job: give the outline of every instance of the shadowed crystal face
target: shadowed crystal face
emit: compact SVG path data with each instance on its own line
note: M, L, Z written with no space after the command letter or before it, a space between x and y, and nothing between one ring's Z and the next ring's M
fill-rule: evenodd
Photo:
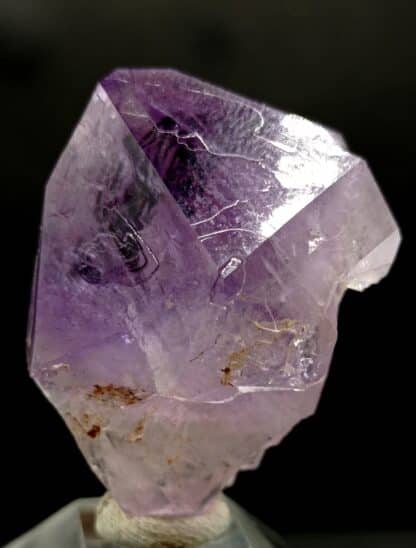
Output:
M265 448L280 441L292 426L315 410L336 339L336 315L340 300L347 287L361 290L385 276L394 258L401 236L366 163L349 152L339 135L300 117L278 111L171 70L130 70L114 71L98 85L85 112L51 176L47 186L29 326L28 347L31 374L67 422L89 464L127 512L136 514L175 515L195 513L235 477L237 470L256 466Z

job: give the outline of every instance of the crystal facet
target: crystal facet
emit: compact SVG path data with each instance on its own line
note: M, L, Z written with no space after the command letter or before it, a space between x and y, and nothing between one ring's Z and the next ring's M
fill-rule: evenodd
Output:
M232 483L238 469L256 467L266 447L277 443L298 421L315 411L336 339L336 318L339 301L347 288L362 290L386 275L400 242L399 230L365 162L349 152L340 135L299 116L278 111L171 70L122 70L115 71L100 82L47 184L29 327L28 348L31 374L67 422L90 465L126 511L139 515L182 515L198 512L219 490Z

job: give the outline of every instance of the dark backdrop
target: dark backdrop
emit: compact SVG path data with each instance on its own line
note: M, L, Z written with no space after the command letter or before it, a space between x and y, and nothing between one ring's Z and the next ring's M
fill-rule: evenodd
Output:
M340 310L339 339L329 377L316 415L299 425L279 446L268 451L259 470L241 473L228 493L258 517L282 532L414 528L415 452L413 445L415 348L412 253L415 155L416 37L414 3L397 1L354 2L341 0L309 1L191 1L125 0L117 2L69 0L0 0L0 40L1 260L3 280L0 295L3 315L0 394L1 416L1 490L7 509L2 509L0 544L19 534L74 498L101 494L103 490L83 460L60 418L27 376L24 345L26 318L44 184L98 78L116 66L174 66L252 97L320 121L344 132L352 149L367 158L401 226L405 240L389 278L362 294L348 292Z

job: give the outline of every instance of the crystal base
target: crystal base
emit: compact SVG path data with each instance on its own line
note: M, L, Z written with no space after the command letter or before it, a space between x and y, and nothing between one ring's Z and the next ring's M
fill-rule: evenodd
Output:
M94 527L96 506L99 499L92 498L90 499L79 499L69 504L27 533L8 544L6 548L117 548L114 544L99 539L95 534ZM206 548L284 548L285 544L281 538L231 500L227 499L230 509L232 518L230 527L222 536L202 545Z

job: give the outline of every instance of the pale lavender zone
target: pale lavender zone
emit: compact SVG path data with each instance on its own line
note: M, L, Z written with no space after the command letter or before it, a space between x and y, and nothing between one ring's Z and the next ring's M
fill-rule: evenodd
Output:
M283 113L171 70L130 70L114 71L98 85L85 112L48 182L33 294L28 343L31 374L64 417L90 465L128 513L164 515L194 514L233 479L239 469L257 466L265 448L280 441L292 426L315 410L336 339L336 313L346 287L361 290L386 275L401 241L398 228L365 162L348 151L339 135L298 116Z

